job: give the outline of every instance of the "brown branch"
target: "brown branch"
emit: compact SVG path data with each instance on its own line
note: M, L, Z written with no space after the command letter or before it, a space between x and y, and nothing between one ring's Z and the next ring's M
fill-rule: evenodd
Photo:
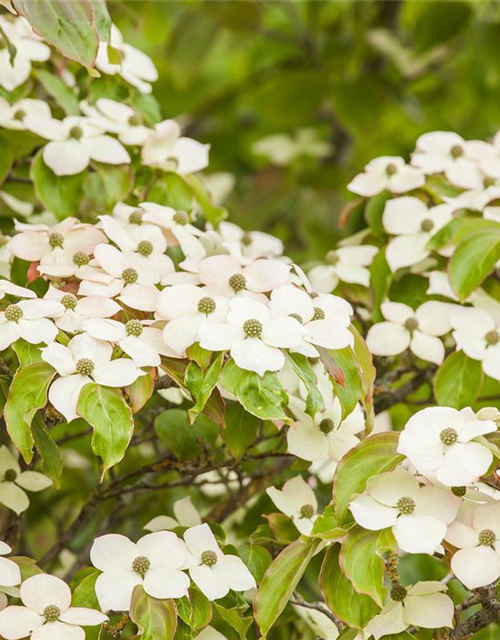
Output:
M450 640L465 640L489 625L500 620L500 602L497 595L497 586L494 582L493 584L475 590L480 602L482 605L482 609L468 618L450 633Z
M403 401L422 385L430 380L434 373L434 369L425 369L427 370L420 371L406 383L396 389L382 393L375 397L374 402L375 413L377 414L386 410L395 404Z
M294 597L289 600L290 604L298 606L309 609L315 610L320 612L326 616L334 623L340 633L343 630L344 626L340 619L339 620L331 610L324 604L320 602L307 602L301 597L297 594L294 594Z

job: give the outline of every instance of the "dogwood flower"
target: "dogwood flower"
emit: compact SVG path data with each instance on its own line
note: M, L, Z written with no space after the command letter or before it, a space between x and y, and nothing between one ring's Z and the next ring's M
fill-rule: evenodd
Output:
M117 134L119 141L126 145L141 145L152 131L142 123L143 119L141 115L128 105L108 98L99 98L93 106L84 101L80 102L80 107L83 113L88 117L90 122L106 132Z
M145 54L132 46L123 42L122 34L116 26L112 24L111 31L110 43L100 42L96 62L96 66L99 71L109 75L119 74L123 79L143 93L147 94L151 93L152 89L151 83L158 79L158 73L154 64L150 58ZM120 63L111 62L109 58L109 52L110 48L114 50L115 54L117 53L120 59Z
M50 108L47 103L42 100L32 99L28 98L22 99L11 105L4 99L0 97L0 127L15 130L25 130L24 118L28 116L37 116L47 118L51 118L51 113ZM2 52L0 52L1 59Z
M156 167L169 171L174 171L182 176L200 171L208 166L208 157L210 145L202 144L197 141L187 137L181 136L180 126L173 120L166 120L155 125L154 129L146 139L143 145L141 157L144 165Z
M372 635L376 640L387 635L398 634L404 631L410 626L415 626L430 629L438 629L453 626L454 606L452 599L443 592L447 589L446 585L436 581L422 581L412 586L404 587L400 584L394 584L391 593L391 601L383 608L381 612L369 621L366 627L367 636Z
M230 255L238 259L242 265L246 265L260 258L278 258L283 255L283 244L281 240L269 234L258 231L245 231L235 224L227 221L223 221L219 224L218 231L221 237L223 246L229 250Z
M57 316L54 319L56 326L69 333L78 333L82 328L83 321L90 318L109 318L121 311L120 305L112 299L99 296L91 296L83 298L79 298L70 292L50 286L43 299L59 302L63 306L63 311Z
M24 18L18 18L13 22L0 16L0 26L10 42L15 48L16 52L13 60L11 60L9 51L7 46L1 46L0 51L0 85L7 91L12 91L23 84L30 77L32 62L43 62L49 59L51 52L49 47L34 33L29 24ZM6 44L0 39L2 45Z
M366 197L371 197L387 189L393 193L402 193L407 192L422 186L425 182L425 177L422 171L406 164L403 158L399 157L384 156L371 160L365 167L364 173L358 174L346 187L354 193Z
M320 293L328 293L332 292L340 281L348 283L353 283L368 287L370 282L370 273L367 267L372 263L374 257L378 252L380 248L370 245L358 245L354 246L343 246L328 252L325 257L326 264L313 267L308 273L308 277L314 290Z
M489 313L481 309L455 306L450 315L450 322L454 330L452 334L458 349L463 350L466 355L475 360L480 360L485 373L496 380L500 380L500 326Z
M52 480L43 474L30 470L22 472L17 459L4 444L0 448L0 502L19 515L29 507L29 499L24 491L39 492L47 488L52 485Z
M55 368L60 377L51 384L49 391L49 399L52 404L69 422L77 417L76 409L80 393L84 386L92 382L105 386L116 387L123 387L131 384L144 373L132 360L124 358L111 359L113 349L109 343L101 340L97 340L84 333L78 335L71 339L67 346L58 343L54 343L41 351L42 359Z
M21 582L21 575L19 567L15 562L6 558L2 557L12 552L11 546L0 540L0 587L13 587L19 585ZM0 608L4 609L7 603L6 596L2 593L3 598L1 604L4 605Z
M157 316L168 321L163 330L163 338L165 342L177 355L181 356L187 348L198 340L200 330L203 325L216 323L221 324L225 322L229 309L228 299L221 296L207 296L203 288L187 284L181 284L166 288L157 296Z
M91 160L113 165L130 163L131 159L128 153L119 141L112 137L104 134L102 129L91 123L87 118L80 116L69 116L61 120L32 116L27 116L24 120L26 128L50 141L43 147L43 162L58 176L73 175L85 171Z
M497 431L496 423L491 420L479 420L470 408L459 410L446 407L428 407L414 414L406 424L399 437L398 452L406 456L414 467L425 476L427 471L433 473L444 486L466 486L476 481L486 473L493 459L491 451L477 440L480 436Z
M66 640L84 640L85 636L82 626L97 626L108 620L107 616L99 611L84 607L71 607L71 591L68 585L57 577L45 574L38 574L30 577L23 582L20 589L20 595L23 606L10 606L0 612L0 635L7 640L18 640L29 636L34 640L54 640L58 638Z
M294 524L300 533L307 535L311 533L317 514L318 505L316 497L312 489L301 476L296 476L285 483L280 491L274 487L267 487L266 492L279 510L286 515L291 518Z
M235 362L240 368L256 372L262 377L266 371L278 371L285 365L285 357L281 349L299 346L303 333L302 325L295 319L290 317L274 317L268 307L261 303L247 298L233 298L229 303L229 312L227 318L227 324L217 323L204 323L199 326L198 333L200 346L211 351L229 351Z
M183 535L188 552L188 559L186 565L188 567L191 578L208 599L212 601L222 598L231 590L236 591L246 591L256 587L255 579L241 559L234 555L223 555L212 532L207 524L201 524L190 528Z
M404 303L385 301L381 306L381 311L386 321L375 324L369 330L366 338L367 344L372 354L380 356L393 356L402 353L409 348L413 354L422 359L439 365L443 362L445 354L443 343L438 337L446 334L452 329L449 320L450 304L433 301L424 302L416 311Z
M385 206L382 219L385 230L396 237L389 241L386 250L386 259L393 273L401 268L414 265L425 259L430 253L426 247L431 237L452 219L453 209L452 205L442 204L429 208L419 198L404 196L388 201Z
M500 576L500 502L495 501L482 504L470 502L464 504L456 521L449 525L446 539L450 544L460 549L454 553L451 562L451 568L456 577L469 589L474 589L495 582Z
M481 170L479 164L474 158L475 147L466 141L459 135L453 132L436 131L421 135L416 141L416 151L412 154L411 163L427 174L444 173L446 177L453 185L465 189L481 189L484 185L484 174Z
M421 553L434 554L445 536L448 526L456 517L461 501L449 491L433 486L420 486L419 482L413 475L401 468L369 478L365 494L353 500L349 507L357 523L367 530L379 530L391 528L400 548L409 553Z
M191 527L199 525L202 523L199 513L193 504L190 495L176 501L173 505L174 518L170 516L163 515L157 516L149 521L144 527L146 530L154 532L164 530L169 530L179 526L186 527Z
M207 287L207 293L232 298L237 295L254 297L258 300L263 300L263 296L253 295L271 291L288 281L291 267L282 261L259 259L244 267L241 266L237 259L231 256L219 255L208 257L200 262L198 272L201 283Z
M96 580L95 591L102 610L129 611L133 589L140 584L147 594L156 599L178 598L186 596L189 585L189 577L181 570L186 561L185 545L173 532L160 531L145 535L135 543L131 541L125 536L117 534L108 534L95 539L90 552L91 563L103 573Z
M0 350L5 349L21 337L31 344L38 344L43 343L48 344L53 342L58 332L57 328L49 318L53 318L63 311L63 306L57 302L41 299L27 299L8 305L0 314Z

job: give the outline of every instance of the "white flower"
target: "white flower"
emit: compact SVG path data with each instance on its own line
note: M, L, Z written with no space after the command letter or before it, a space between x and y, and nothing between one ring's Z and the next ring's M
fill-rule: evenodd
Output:
M459 549L453 556L451 562L451 568L456 577L469 589L474 589L495 582L500 576L500 502L495 501L482 504L470 502L464 503L457 520L449 526L446 539L450 544Z
M223 246L229 251L230 255L238 259L241 264L246 265L260 258L280 258L283 254L283 244L281 240L269 234L258 231L245 231L235 224L227 221L223 221L219 224L218 233L220 234Z
M142 148L142 158L143 164L175 172L181 175L191 174L202 170L208 166L209 145L202 144L190 138L181 136L180 126L173 120L166 120L155 125L154 131L146 138Z
M318 505L316 497L313 491L300 475L286 481L280 491L274 487L269 487L265 490L277 508L286 515L291 518L294 524L301 534L309 535L312 532L313 524L317 517L317 513Z
M151 132L152 130L142 124L142 116L138 113L129 105L106 98L99 98L94 105L90 105L84 101L80 102L80 107L83 113L88 117L90 122L107 132L113 133L118 135L118 139L125 145L141 145Z
M30 77L32 61L43 62L49 59L51 51L49 47L34 33L29 24L24 18L18 18L13 22L2 17L0 19L0 26L16 50L15 58L11 61L9 51L7 47L0 48L0 85L7 91L12 91L24 83Z
M0 612L0 634L7 640L18 640L28 636L35 640L84 640L85 633L82 627L100 625L109 618L101 612L93 609L82 607L71 607L71 591L68 585L57 577L45 574L40 574L27 578L20 587L20 595L23 606L10 606Z
M52 404L69 422L77 417L76 409L81 390L87 384L94 382L101 385L113 387L123 387L131 384L144 373L132 360L123 358L111 360L113 349L109 343L92 338L85 333L78 335L71 339L67 347L57 342L42 350L42 359L52 365L61 377L55 380L49 388L49 399Z
M314 418L305 413L305 403L298 399L291 397L289 405L295 417L294 424L288 429L287 436L288 451L301 459L311 461L319 461L328 456L333 460L338 462L349 450L359 444L359 438L355 436L365 429L364 415L359 405L342 422L341 418L342 412L338 398L332 398L326 404L326 409L317 412Z
M0 98L0 127L4 127L8 129L17 130L25 130L24 118L28 116L37 116L47 118L51 118L51 112L47 103L41 100L25 98L20 100L12 105L2 98ZM2 54L0 51L0 58Z
M425 553L433 555L439 547L446 533L447 527L456 517L461 501L449 491L433 486L420 486L419 482L413 475L401 468L369 478L365 494L353 500L349 507L357 523L365 529L377 531L391 527L400 549L409 553Z
M423 581L412 586L404 587L399 584L394 585L391 594L393 599L384 607L382 611L369 622L366 627L366 632L377 640L382 637L393 634L399 634L410 626L415 626L430 629L438 629L453 626L454 606L452 599L442 592L447 590L446 585L436 581Z
M19 567L16 563L11 560L2 557L12 552L11 546L0 540L0 587L11 587L19 585L21 582L21 575Z
M425 177L422 171L406 164L403 158L399 157L384 156L371 160L365 167L364 173L357 175L346 187L354 193L366 197L371 197L387 189L393 193L402 193L407 192L422 186L425 182Z
M100 42L96 63L96 67L102 72L109 75L119 74L124 79L143 93L148 94L152 92L151 82L155 82L158 78L158 73L154 64L150 58L145 54L132 46L123 42L123 38L120 32L116 26L112 24L110 43ZM118 55L121 63L117 64L109 61L109 47L112 47Z
M43 299L57 301L62 305L63 311L55 317L54 322L61 329L70 333L78 333L82 328L82 324L85 319L94 318L107 318L112 316L121 311L120 305L112 299L100 296L91 296L84 298L78 298L73 294L63 290L50 286Z
M233 298L229 304L230 309L227 318L227 324L215 323L203 323L198 330L199 342L202 347L211 351L224 351L229 350L235 362L240 368L256 372L262 376L267 371L278 371L285 365L285 356L280 349L294 347L300 344L303 333L302 325L292 317L274 317L268 307L261 303L247 298Z
M259 300L263 300L263 296L253 295L271 291L288 281L291 267L283 262L275 260L258 259L243 268L237 259L231 256L218 255L209 257L201 261L199 265L199 276L201 283L208 287L207 294L224 296L228 298L232 298L239 295L253 297Z
M27 129L50 141L45 146L43 150L43 159L46 165L58 176L78 174L86 169L91 160L108 164L128 164L131 160L129 154L119 141L103 133L102 129L93 124L86 118L79 116L69 116L61 120L32 116L27 116L24 121Z
M207 524L201 524L188 529L183 535L188 552L188 567L191 578L208 599L212 601L224 597L230 590L237 591L244 591L257 587L252 575L241 559L234 555L223 555L212 532Z
M387 201L385 206L382 220L385 230L392 235L398 236L388 242L386 253L386 259L393 273L400 268L414 265L425 259L431 252L425 247L434 234L452 219L453 207L448 204L442 204L428 209L425 203L418 198L406 196Z
M453 185L465 189L483 189L485 176L475 158L477 151L474 145L465 141L462 137L453 132L442 132L438 131L424 134L417 139L416 150L412 155L411 161L414 166L418 167L428 174L444 173L446 177Z
M304 128L295 132L293 136L286 134L273 134L260 139L253 143L252 150L254 154L268 157L272 164L279 166L286 166L292 162L297 158L303 156L308 156L314 158L323 158L329 155L331 151L331 145L327 142L320 140L316 130L309 128Z
M186 553L184 543L172 532L162 531L145 535L135 543L124 536L117 534L109 534L96 538L91 549L90 554L92 564L103 573L97 578L95 589L102 610L128 611L135 586L141 585L147 594L156 599L178 598L186 596L189 585L189 578L181 569L186 561Z
M367 344L372 354L379 356L393 356L402 353L409 348L413 354L422 359L439 365L444 361L445 349L439 337L448 333L451 329L449 322L450 304L433 301L425 302L415 311L406 304L387 301L381 304L381 312L387 321L375 324L369 330L366 338Z
M18 514L24 512L29 506L29 499L24 491L39 492L47 488L52 485L52 480L43 474L33 471L26 471L22 472L17 459L4 444L0 448L0 502Z
M164 342L162 338L162 330L154 327L147 326L136 318L132 318L124 324L110 319L88 319L83 321L82 326L83 330L93 338L118 344L121 349L135 362L138 367L150 366L158 366L161 360L159 354L175 357L175 353Z
M357 246L343 246L328 252L325 258L327 264L314 267L308 272L309 279L314 290L320 293L330 293L335 289L339 281L358 284L368 287L370 282L370 273L367 267L372 263L374 257L378 252L380 248L369 245L359 245Z
M21 337L31 344L43 343L48 344L54 341L59 330L49 318L53 318L64 310L62 305L56 302L42 299L30 299L7 305L4 311L0 312L0 350L4 350Z
M173 503L173 510L175 518L163 515L158 516L150 520L144 527L146 530L154 532L164 530L169 530L179 526L186 527L193 527L202 523L199 513L193 504L190 495L176 501Z
M478 437L497 430L496 424L490 420L478 420L470 408L459 410L446 407L428 407L414 414L407 423L399 438L398 452L404 454L419 472L424 475L428 472L435 473L439 481L446 486L466 486L476 481L486 473L493 459L491 451L484 445L476 441Z
M12 295L18 297L30 298L32 299L37 297L35 292L29 289L14 284L9 281L4 279L0 279L0 299L2 299L7 295Z
M225 322L229 308L228 299L221 296L208 297L203 289L190 284L179 284L164 289L157 297L157 316L168 321L163 330L163 338L165 342L177 355L181 356L189 346L197 342L202 325L215 323L220 324Z
M466 355L473 359L481 361L485 373L496 380L500 380L500 327L489 313L483 310L470 307L461 307L457 305L450 314L450 321L454 330L452 334L458 349L462 349Z

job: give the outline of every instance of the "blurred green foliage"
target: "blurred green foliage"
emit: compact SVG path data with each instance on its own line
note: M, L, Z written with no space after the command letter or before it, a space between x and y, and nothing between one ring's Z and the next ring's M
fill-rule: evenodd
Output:
M211 171L231 171L237 184L226 202L233 220L248 229L260 229L275 233L287 243L288 252L299 260L321 258L339 235L338 216L349 195L344 185L375 155L409 155L419 134L431 130L456 130L467 138L490 137L500 128L500 7L497 2L391 0L266 2L252 0L228 2L171 2L167 1L109 2L110 13L128 41L151 55L161 74L154 91L165 117L180 117L188 134L212 144ZM294 135L303 128L314 128L318 138L332 145L326 158L301 156L285 167L275 166L264 156L253 153L252 144L266 136L284 133ZM358 222L354 216L343 233L355 231Z

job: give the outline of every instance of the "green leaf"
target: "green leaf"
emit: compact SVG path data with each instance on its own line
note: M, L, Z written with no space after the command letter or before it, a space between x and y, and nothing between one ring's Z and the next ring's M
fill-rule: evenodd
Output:
M392 196L389 191L384 191L369 199L366 205L365 212L365 217L368 224L375 236L381 236L386 233L382 222L383 213L386 203Z
M192 425L189 423L188 414L185 410L177 409L171 409L163 412L157 416L154 423L155 429L159 437L167 443L168 447L179 460L183 461L194 457L202 452L198 439L212 443L215 441L218 435L218 428L204 416L199 416Z
M238 608L227 609L220 604L216 602L214 604L217 612L224 621L229 624L231 628L235 630L241 640L245 640L247 631L253 621L252 616L243 616L241 610Z
M366 433L370 433L374 420L373 394L374 384L376 377L376 369L373 363L373 359L370 351L364 339L355 327L351 325L350 330L354 336L354 349L361 377L361 398L365 409L366 417Z
M80 115L80 112L78 99L73 90L67 85L53 72L43 69L37 69L34 73L43 86L46 92L51 95L64 111L66 115Z
M318 547L319 541L306 543L297 540L281 552L270 565L259 586L254 599L254 616L264 639L286 606Z
M306 413L314 418L316 413L324 408L324 400L318 386L317 378L307 357L298 353L287 353L288 356L296 373L303 382L307 389L306 408Z
M34 417L32 424L32 433L36 449L40 455L42 462L42 471L52 479L56 488L60 488L60 481L63 469L63 465L60 452L39 412Z
M321 569L319 580L319 586L328 607L344 622L351 627L359 629L364 629L369 620L379 612L379 608L373 600L368 596L356 593L352 584L342 571L340 566L339 559L340 545L334 544L326 553Z
M56 372L50 365L44 362L39 362L27 366L18 370L13 379L4 410L4 416L10 438L18 449L26 462L30 463L33 457L32 449L34 441L31 429L31 423L38 409L43 408L47 402L47 390Z
M186 370L185 377L185 383L187 387L196 401L195 405L189 409L189 417L192 422L196 417L204 408L213 390L218 382L220 373L222 368L224 354L220 352L213 360L205 372L203 372L199 365L194 362L190 362Z
M44 572L36 563L33 559L28 557L22 556L9 556L9 559L17 564L19 568L21 573L21 578L23 582L30 577L44 573Z
M177 605L179 618L188 625L193 632L195 634L208 625L212 617L212 606L206 597L195 585L190 588L190 593L189 597L184 597L178 600Z
M448 356L438 370L434 382L434 392L438 404L442 406L447 406L459 409L470 406L474 403L481 389L484 377L480 361L471 359L462 351L456 351Z
M124 391L129 405L133 413L137 413L146 403L152 395L154 391L155 375L154 369L150 368L146 374L141 376L131 385L124 387Z
M14 159L10 144L8 142L4 137L0 136L0 186L9 173Z
M272 513L265 516L268 522L268 524L276 541L281 544L287 545L299 538L300 533L291 518L282 513Z
M30 173L31 180L33 181L36 194L42 204L60 220L76 214L83 195L83 185L86 174L86 171L80 173L75 175L63 176L57 176L50 168L45 165L42 155L42 150L36 156L31 166Z
M215 205L212 202L209 194L198 177L193 174L185 177L186 182L190 185L203 212L206 221L213 225L215 227L223 220L228 217L227 210L221 206Z
M245 544L240 547L239 550L241 558L259 585L265 573L273 560L271 553L263 546L255 544Z
M267 371L262 377L256 373L240 369L231 358L223 369L220 382L225 389L237 397L246 410L256 416L265 420L283 420L290 423L290 417L285 413L284 408L288 403L288 395L282 386L276 373Z
M380 310L381 303L387 298L389 289L393 279L393 275L387 262L385 255L385 247L378 252L369 268L370 272L370 279L374 295L373 313L373 322L378 322L384 319Z
M432 250L437 250L451 243L456 233L469 219L462 217L455 217L450 221L436 233L431 237L427 244L427 249Z
M346 530L337 525L337 520L335 516L335 510L333 505L328 505L323 512L315 521L310 536L329 541L335 540L346 534Z
M69 2L62 0L45 0L41 1L25 0L11 0L17 12L25 17L36 32L61 51L63 55L88 67L92 66L96 58L99 41L97 30L94 20L94 14L92 3L87 0L73 0Z
M18 358L19 363L20 367L24 367L37 362L42 362L41 352L39 347L30 343L29 343L22 339L18 339L12 346Z
M225 443L235 460L239 461L250 446L255 440L259 426L260 420L255 416L247 412L242 406L237 403L233 403L226 409L226 427L221 434Z
M449 263L449 275L451 286L462 302L476 289L493 270L500 257L500 229L490 229L476 232L469 236L458 245Z
M361 397L361 378L355 353L351 347L347 347L342 349L328 351L337 365L342 369L344 376L344 384L342 385L333 380L335 395L339 398L342 409L342 419L345 419L353 410Z
M393 470L405 457L396 452L399 436L397 432L385 432L368 436L346 454L338 464L334 477L333 500L339 525L343 524L347 514L349 502L357 495L362 493L365 489L368 478L374 475Z
M94 383L90 383L84 386L80 394L77 406L77 413L93 427L92 448L95 454L101 457L104 464L103 473L108 469L122 460L131 438L134 425L131 411L119 389L101 386Z
M96 212L108 213L114 206L118 202L127 198L134 185L134 174L132 168L128 165L109 165L101 163L93 162L91 166L97 170L87 175L87 179L85 183L85 196L84 206L85 210L89 209L95 215Z
M72 603L71 603L73 607L85 607L100 610L98 599L95 592L95 584L97 579L101 573L99 570L93 570L91 568L90 572L86 573L79 583L73 588Z
M194 199L192 190L182 176L172 172L165 172L149 191L147 195L148 200L165 206L169 206L177 210L181 210L189 212L193 209L193 205Z
M173 600L158 600L146 594L141 585L137 585L133 592L130 609L130 619L138 626L138 634L133 636L132 640L173 640L177 625L177 611L176 606Z
M369 531L357 526L350 530L343 542L340 557L340 562L344 572L358 593L370 596L382 608L386 594L386 589L384 585L385 564L379 554L398 547L390 529L379 531Z
M100 40L104 42L109 42L111 39L111 18L107 9L105 0L90 0L94 11L94 23Z

